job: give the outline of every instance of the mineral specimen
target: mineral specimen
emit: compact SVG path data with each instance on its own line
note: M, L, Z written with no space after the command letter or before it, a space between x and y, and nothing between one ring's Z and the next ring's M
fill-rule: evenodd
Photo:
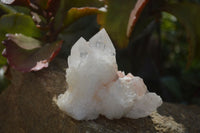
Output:
M108 35L104 29L103 29L95 35L87 42L85 39L81 38L75 43L71 50L71 54L68 58L68 65L69 67L66 71L66 76L67 82L69 87L64 94L59 95L56 101L58 107L72 117L77 120L89 120L96 119L99 115L103 115L110 119L118 119L122 117L134 118L138 118L145 117L149 115L154 111L162 104L162 100L159 96L154 93L149 93L146 86L141 78L130 74L125 75L124 72L118 71L115 55L116 55L115 49Z

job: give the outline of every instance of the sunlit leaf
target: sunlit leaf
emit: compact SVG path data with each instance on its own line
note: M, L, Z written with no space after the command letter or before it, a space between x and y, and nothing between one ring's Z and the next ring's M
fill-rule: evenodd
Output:
M8 64L14 68L15 69L24 72L37 71L42 69L43 68L48 67L49 63L58 53L61 47L62 43L62 41L58 41L53 43L47 44L42 47L40 47L40 42L30 37L27 37L23 35L18 36L14 35L9 35L7 39L3 42L6 48L5 49L3 53L3 55L7 58L8 62ZM27 45L24 45L25 41L21 40L25 38ZM32 45L28 45L29 42Z
M130 37L132 31L135 25L137 20L138 20L139 16L147 3L149 0L138 0L137 3L136 3L134 8L131 12L129 19L127 30L127 36Z
M189 54L188 63L190 63L192 59L200 59L200 18L198 13L200 12L200 5L188 2L183 2L185 3L180 3L170 4L165 7L165 11L172 14L173 15L183 24L186 29L187 33L186 34L188 35L189 39Z
M33 38L25 36L22 34L6 34L6 37L13 41L15 43L20 47L27 50L31 50L33 49L40 48L41 46L41 42Z

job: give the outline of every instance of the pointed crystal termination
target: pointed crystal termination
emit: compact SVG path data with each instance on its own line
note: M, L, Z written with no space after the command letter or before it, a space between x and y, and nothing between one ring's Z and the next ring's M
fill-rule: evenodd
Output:
M77 120L89 120L96 119L100 114L105 116L110 119L118 119L122 117L134 118L138 118L145 117L149 115L153 112L162 104L162 100L159 96L154 93L148 92L147 88L142 79L131 74L124 75L124 72L118 71L115 55L115 49L108 35L104 29L103 29L95 35L87 42L85 39L81 38L75 43L71 50L71 54L68 58L68 63L69 67L66 71L66 77L69 88L64 94L59 95L56 101L58 107L72 117Z

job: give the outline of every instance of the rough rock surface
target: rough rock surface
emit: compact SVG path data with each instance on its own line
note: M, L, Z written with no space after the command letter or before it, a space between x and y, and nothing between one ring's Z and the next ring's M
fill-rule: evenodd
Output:
M66 60L56 59L50 66L50 67L41 71L23 74L13 70L11 70L11 79L12 83L0 96L0 133L62 133L60 132L69 133L138 133L143 133L164 132L183 133L181 132L190 133L200 133L200 107L194 106L188 106L175 104L165 103L158 109L158 112L154 112L151 116L145 118L137 119L132 119L124 118L116 120L109 120L102 116L96 120L92 121L77 121L69 117L64 113L58 109L52 99L59 94L64 92L67 86L65 78Z

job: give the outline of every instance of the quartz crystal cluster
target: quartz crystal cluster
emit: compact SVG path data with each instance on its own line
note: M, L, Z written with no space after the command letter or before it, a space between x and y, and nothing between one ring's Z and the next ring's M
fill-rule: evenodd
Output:
M75 43L71 50L71 54L68 58L68 63L69 67L66 71L66 79L69 87L64 94L60 94L57 99L56 102L59 108L75 119L78 120L89 120L96 119L99 115L103 115L110 119L118 119L122 117L134 118L138 118L145 117L149 115L154 111L162 104L162 100L159 96L154 93L148 92L147 88L142 79L129 73L130 74L125 75L124 72L118 71L118 69L115 56L116 56L115 49L108 35L104 29L103 29L95 35L87 42L85 39L81 38Z

